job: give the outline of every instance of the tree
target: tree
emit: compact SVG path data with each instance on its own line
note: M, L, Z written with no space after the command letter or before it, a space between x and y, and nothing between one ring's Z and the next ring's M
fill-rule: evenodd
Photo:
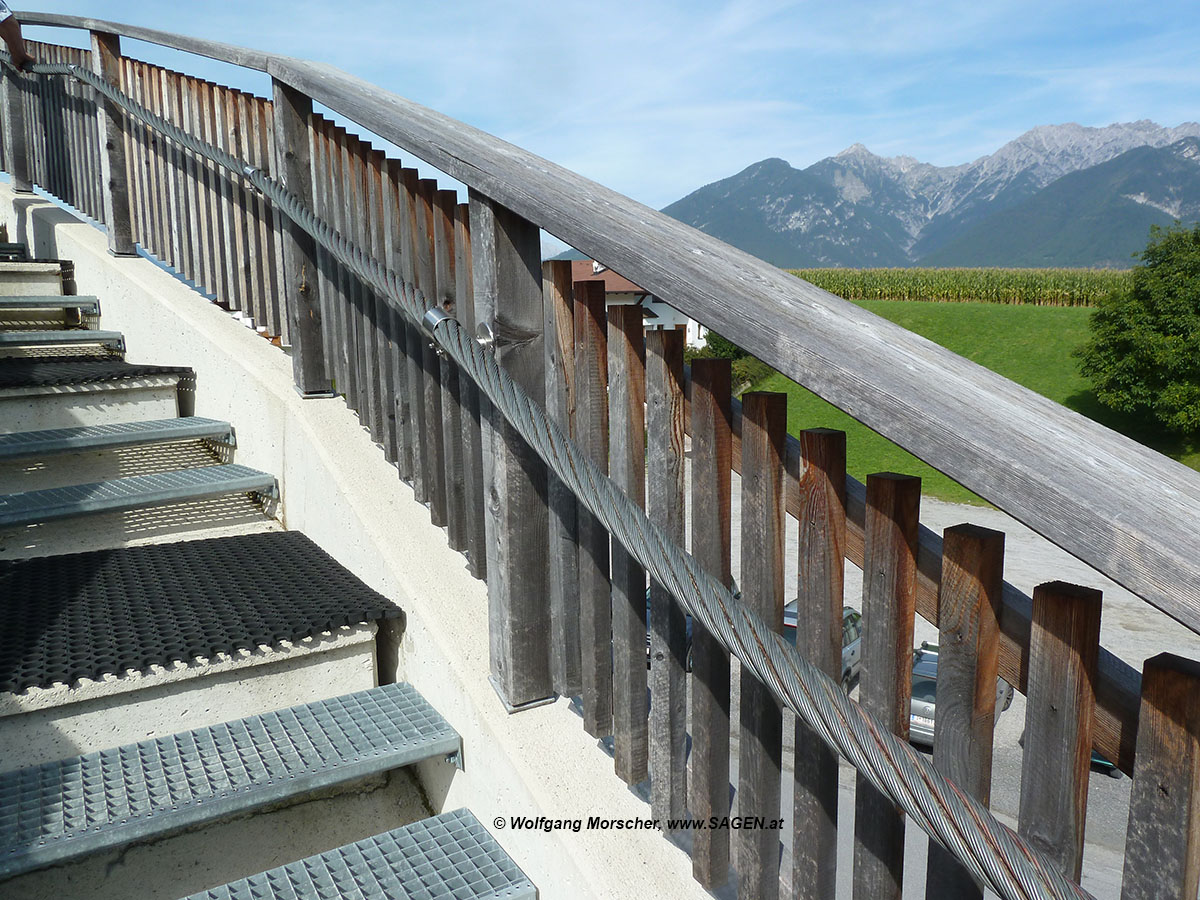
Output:
M1092 380L1098 399L1110 408L1129 413L1148 415L1175 432L1200 433L1200 223L1189 229L1178 225L1168 228L1152 227L1149 244L1141 256L1142 264L1134 268L1131 288L1105 297L1091 317L1091 341L1077 351L1083 374Z

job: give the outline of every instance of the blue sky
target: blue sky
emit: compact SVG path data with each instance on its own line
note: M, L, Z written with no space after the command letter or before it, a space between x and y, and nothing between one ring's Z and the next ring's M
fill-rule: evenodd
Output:
M935 164L959 164L987 154L1032 126L1073 121L1094 126L1146 118L1168 126L1200 118L1200 19L1194 2L896 2L799 3L764 0L605 3L457 0L403 4L357 0L183 4L66 1L20 7L127 22L322 60L532 150L656 208L765 157L777 156L801 168L859 141L881 155L907 154ZM264 93L265 78L129 44L127 52Z

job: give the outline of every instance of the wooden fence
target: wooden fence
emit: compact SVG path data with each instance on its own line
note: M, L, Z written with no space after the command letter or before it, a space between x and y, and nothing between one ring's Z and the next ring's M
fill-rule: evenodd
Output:
M198 136L279 177L334 226L487 341L506 370L647 513L682 544L690 507L691 552L717 579L730 583L733 475L740 476L743 600L782 630L784 599L799 595L797 650L840 679L845 560L864 568L862 704L907 738L915 614L941 629L934 763L964 791L989 801L996 677L1003 677L1028 697L1019 831L1074 879L1080 878L1090 752L1093 748L1134 776L1123 897L1195 897L1200 876L1200 666L1165 654L1138 673L1099 646L1099 592L1051 581L1028 597L1003 580L1004 535L967 525L936 535L919 524L920 480L884 472L861 483L846 476L846 435L818 428L787 436L785 396L755 393L733 400L727 361L703 360L686 370L679 333L644 329L639 308L606 306L601 282L572 282L568 263L540 261L539 226L574 243L881 431L1196 631L1200 623L1200 477L1139 446L770 267L536 157L326 66L114 23L30 13L24 22L91 29L93 54L38 45L38 59L65 59L104 71L134 99ZM19 189L25 177L108 225L112 252L130 252L135 241L233 310L241 310L292 347L297 385L306 394L340 393L488 591L492 677L514 711L560 695L581 696L584 729L613 741L615 774L632 785L650 777L653 817L730 815L731 734L738 734L737 814L786 821L793 832L792 873L781 873L777 831L706 829L694 832L694 875L705 887L724 884L736 859L740 896L831 895L837 859L836 756L802 723L795 731L793 809L780 808L785 743L779 702L752 678L734 679L729 652L697 623L690 643L680 607L636 563L487 404L473 384L413 325L237 179L113 111L61 77L8 78L4 161ZM900 896L904 821L888 799L860 779L854 830L855 897ZM120 34L270 72L275 87L271 101L119 56ZM468 203L311 110L315 99L468 184ZM946 852L930 850L927 897L980 897L979 888ZM784 584L784 529L799 531L799 582Z

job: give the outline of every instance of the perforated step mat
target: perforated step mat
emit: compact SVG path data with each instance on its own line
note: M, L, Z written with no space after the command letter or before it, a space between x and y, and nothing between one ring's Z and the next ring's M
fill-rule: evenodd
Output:
M276 532L0 562L0 690L17 693L31 687L46 687L159 666L297 640L336 628L400 615L397 608L350 573L300 532Z
M194 375L192 368L184 367L132 364L113 357L69 356L27 357L0 359L0 388L46 387L89 384L160 375Z
M191 896L188 900L321 900L338 897L356 900L484 900L491 897L518 900L538 897L531 882L470 812L462 808Z
M232 445L234 438L232 426L227 422L192 416L160 420L151 420L73 427L49 430L0 434L0 460L28 459L87 450L97 451L132 446L142 446L156 443L208 439Z
M118 846L273 803L278 800L438 756L457 754L462 747L458 734L409 684L393 684L335 698L0 774L0 879L110 847Z

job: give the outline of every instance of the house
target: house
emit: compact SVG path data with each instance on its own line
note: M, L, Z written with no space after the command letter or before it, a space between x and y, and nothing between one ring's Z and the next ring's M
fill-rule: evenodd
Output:
M595 260L571 260L572 281L600 280L605 283L608 306L627 305L639 305L643 307L646 328L677 328L686 330L686 345L698 348L704 346L707 329L694 320L666 304L628 279Z

